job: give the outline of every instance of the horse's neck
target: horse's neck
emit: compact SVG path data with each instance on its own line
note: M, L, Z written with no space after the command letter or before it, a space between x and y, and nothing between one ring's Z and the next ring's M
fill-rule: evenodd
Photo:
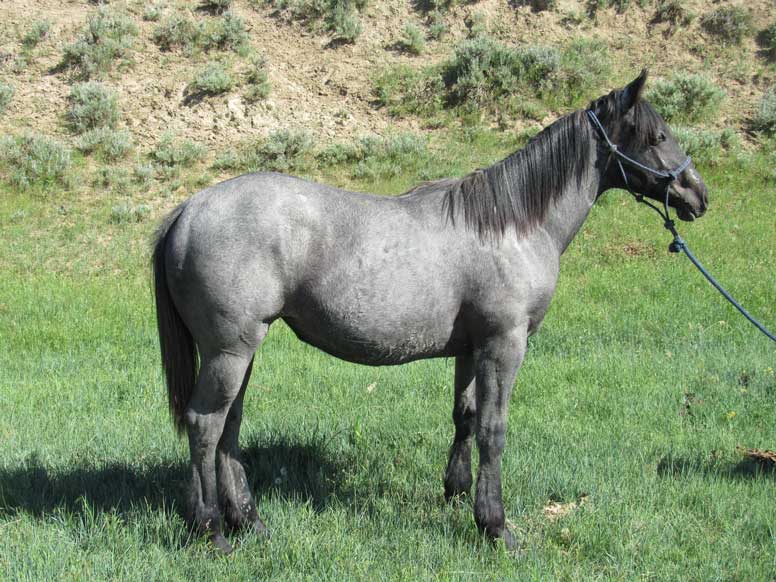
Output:
M575 180L567 186L566 191L556 201L549 210L541 226L554 242L560 255L564 252L584 223L600 191L602 177L600 173L595 167L595 148L591 147L588 156L587 170L582 177L578 188Z

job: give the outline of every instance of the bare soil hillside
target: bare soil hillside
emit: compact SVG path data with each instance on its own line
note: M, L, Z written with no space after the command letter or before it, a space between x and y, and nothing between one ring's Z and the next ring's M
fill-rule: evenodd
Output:
M112 10L130 15L139 30L126 59L103 76L103 81L119 91L123 123L143 150L153 145L166 130L208 144L210 151L279 129L305 129L321 139L347 139L358 135L420 128L420 121L411 117L396 119L375 103L373 76L387 66L403 63L416 68L448 59L456 43L465 37L473 21L479 23L503 43L560 45L575 37L597 38L607 43L618 82L634 76L642 66L648 66L656 77L676 71L704 71L728 92L721 115L712 123L743 129L765 88L775 77L773 66L766 63L752 34L736 47L724 47L701 28L699 16L719 6L719 2L691 0L681 4L697 16L688 24L672 29L668 24L655 22L655 2L635 3L622 12L607 7L590 16L587 2L559 0L553 10L536 12L525 2L490 0L451 5L443 14L447 32L440 40L428 40L422 55L412 56L398 49L403 27L412 22L424 31L429 15L416 9L417 3L407 0L371 1L359 16L363 30L353 45L338 43L331 33L289 16L266 1L233 0L232 10L245 20L249 37L248 48L239 53L220 51L161 50L152 39L159 22L143 19L150 3L115 0L105 4ZM0 76L15 87L14 97L0 120L0 132L17 133L27 130L72 139L63 120L73 79L72 73L60 66L64 47L74 41L98 6L88 0L5 0L0 3ZM265 56L271 90L268 97L254 104L247 103L240 83L231 91L186 104L185 89L197 71L213 59L227 62L237 79L241 79L253 55ZM723 3L747 7L757 28L774 19L773 0ZM199 22L217 17L200 10L199 2L169 2L159 3L161 15L183 11ZM21 38L38 19L51 22L49 33L34 48L25 48Z

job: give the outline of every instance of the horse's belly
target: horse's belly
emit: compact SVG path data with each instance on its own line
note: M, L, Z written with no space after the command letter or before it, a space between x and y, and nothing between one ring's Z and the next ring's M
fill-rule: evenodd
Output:
M302 316L283 316L284 320L300 339L336 357L351 362L370 365L395 365L426 358L453 356L468 350L465 334L455 322L447 319L421 322L408 320L398 321L394 318L359 317L353 314L348 317L333 317L333 313L309 310Z

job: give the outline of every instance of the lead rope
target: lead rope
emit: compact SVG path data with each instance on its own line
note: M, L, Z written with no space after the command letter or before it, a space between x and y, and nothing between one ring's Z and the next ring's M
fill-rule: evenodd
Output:
M746 310L705 268L695 256L678 233L674 222L670 217L668 205L670 186L689 165L692 161L689 156L679 167L672 171L663 171L650 168L631 158L620 151L617 146L610 141L602 124L593 111L587 110L588 117L594 124L605 141L611 154L614 155L627 190L633 195L637 202L645 204L659 214L663 220L664 226L673 236L673 240L669 247L669 251L673 253L683 252L692 263L711 284L751 323L772 341L776 342L776 336ZM667 185L662 209L645 199L643 195L634 192L631 188L623 165L623 161L633 166L663 178L669 178Z

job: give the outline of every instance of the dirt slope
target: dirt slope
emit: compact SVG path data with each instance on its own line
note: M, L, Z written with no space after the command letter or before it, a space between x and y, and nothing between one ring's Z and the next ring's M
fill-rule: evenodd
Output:
M561 0L554 11L537 13L514 2L487 0L452 7L444 16L450 32L440 41L429 41L422 56L408 56L395 48L403 26L410 21L422 26L426 17L413 8L414 2L400 0L372 1L361 16L363 30L355 44L331 47L331 35L310 31L304 23L288 19L261 1L235 0L232 9L247 21L250 38L250 54L266 55L272 91L267 99L251 106L243 100L241 88L184 106L184 89L199 68L214 57L228 59L237 75L247 67L248 57L223 52L186 54L181 51L162 52L151 40L156 23L142 20L146 2L113 0L108 6L131 15L140 30L130 53L131 62L108 74L104 81L120 91L124 122L142 149L151 146L166 129L207 144L212 151L255 135L283 128L302 128L323 139L347 139L366 133L419 129L419 121L411 119L396 120L375 105L371 78L386 65L405 63L418 67L447 58L456 42L463 38L472 19L484 19L489 32L506 43L561 45L575 36L595 37L606 41L621 81L647 65L657 77L675 71L707 71L729 94L717 125L743 127L768 83L774 82L773 67L765 65L753 38L746 39L740 49L724 50L700 28L698 17L686 28L667 35L667 24L650 24L655 8L651 1L645 9L635 6L620 14L612 9L600 10L594 20L585 13L586 2ZM0 132L17 133L25 129L71 139L63 120L72 80L66 71L54 72L64 46L71 42L97 7L87 0L5 0L0 3L0 76L15 86L15 96L0 121ZM39 18L51 21L51 33L29 53L27 65L19 67L18 59L23 50L20 36ZM745 2L759 28L773 20L774 6L771 0ZM691 0L683 4L697 15L719 7L717 2ZM197 8L198 2L167 2L166 9ZM192 9L195 18L203 20L214 17Z

